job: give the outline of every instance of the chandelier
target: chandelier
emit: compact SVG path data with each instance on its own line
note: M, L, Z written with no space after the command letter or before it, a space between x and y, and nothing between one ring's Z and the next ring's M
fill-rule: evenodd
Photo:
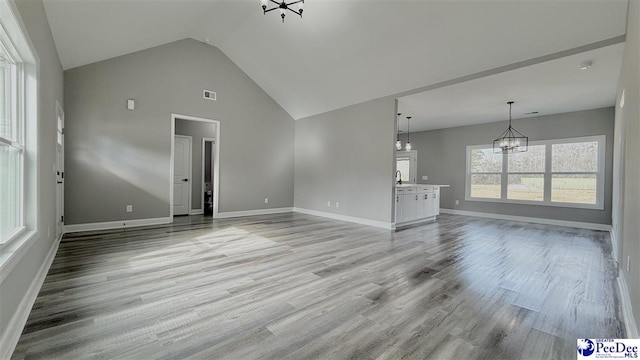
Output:
M513 101L509 101L507 104L509 105L509 126L498 138L493 141L493 147L494 153L500 153L504 154L522 152L526 152L528 148L528 137L525 136L512 127L512 109Z
M279 9L283 24L284 22L287 10L288 10L302 17L302 15L304 8L304 0L299 0L288 3L284 1L279 2L274 0L261 0L261 4L264 14L274 10ZM272 3L278 6L272 7L274 8L267 9L269 3ZM289 6L298 4L298 10L293 9Z

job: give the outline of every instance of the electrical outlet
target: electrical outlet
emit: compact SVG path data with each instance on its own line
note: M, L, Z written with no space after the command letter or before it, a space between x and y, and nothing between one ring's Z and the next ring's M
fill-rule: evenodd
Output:
M331 207L331 202L329 201L327 201L327 207Z
M455 200L455 205L459 205L459 200Z
M336 202L335 204L336 208L339 208L340 207L339 202Z
M627 260L627 264L626 268L627 272L630 272L630 256L628 256Z
M264 201L265 204L268 204L269 200L268 198L265 198Z
M132 205L127 205L126 208L126 212L132 212L133 210Z

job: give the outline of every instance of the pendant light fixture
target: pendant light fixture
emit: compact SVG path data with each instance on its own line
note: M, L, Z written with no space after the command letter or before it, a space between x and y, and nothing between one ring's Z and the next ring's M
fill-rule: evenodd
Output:
M279 9L281 18L283 23L284 23L285 18L287 10L288 10L302 17L302 15L304 8L304 0L295 1L288 3L284 1L279 2L274 0L261 0L261 5L263 10L263 14L272 11ZM267 4L272 3L278 6L272 7L274 8L267 9ZM298 3L298 9L297 11L291 8L290 6Z
M410 131L410 119L413 117L409 116L407 118L407 142L405 146L405 151L410 151L412 148L409 137Z
M397 137L396 146L396 150L401 150L402 148L402 144L400 139L399 138L399 133L400 131L399 126L400 126L399 122L401 114L402 113L398 113L397 116Z
M498 138L493 141L493 147L494 153L500 153L504 154L522 152L526 152L528 148L528 138L516 130L512 126L512 109L513 101L509 101L507 104L509 105L509 126Z

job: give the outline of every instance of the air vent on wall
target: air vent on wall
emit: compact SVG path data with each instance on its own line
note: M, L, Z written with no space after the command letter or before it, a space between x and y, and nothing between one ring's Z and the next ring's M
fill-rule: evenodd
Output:
M216 101L216 92L215 92L208 90L203 90L203 97L206 99Z

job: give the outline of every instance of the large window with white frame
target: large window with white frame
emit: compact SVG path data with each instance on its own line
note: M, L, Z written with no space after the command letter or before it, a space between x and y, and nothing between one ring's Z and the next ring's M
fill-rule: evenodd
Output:
M537 141L531 141L527 152L510 154L494 154L491 145L467 146L466 155L467 163L465 200L476 201L501 202L598 209L604 209L605 135L586 137Z
M20 106L23 102L21 98L22 80L21 61L8 38L0 35L0 243L4 243L18 234L23 228L23 173L25 152L23 112Z
M15 239L20 239L17 246L21 246L37 232L37 196L38 190L37 171L37 59L26 34L20 23L15 6L12 2L0 0L0 251ZM8 248L15 252L16 247Z

